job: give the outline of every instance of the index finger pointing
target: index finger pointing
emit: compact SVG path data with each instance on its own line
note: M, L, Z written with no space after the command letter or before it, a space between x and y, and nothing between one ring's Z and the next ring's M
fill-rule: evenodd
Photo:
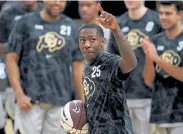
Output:
M98 3L98 5L100 13L102 13L104 11L103 8L102 8L100 3Z

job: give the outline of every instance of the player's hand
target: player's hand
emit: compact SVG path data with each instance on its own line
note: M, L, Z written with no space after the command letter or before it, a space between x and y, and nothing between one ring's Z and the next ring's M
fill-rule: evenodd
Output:
M17 103L18 107L19 105L20 110L26 112L24 111L28 111L32 109L31 98L25 95L20 95L22 96L18 96L16 97Z
M158 56L156 48L154 44L150 42L148 37L147 37L141 41L142 47L145 54L150 60L154 61L160 56Z
M113 30L117 30L119 27L116 20L115 16L114 16L111 14L103 10L103 9L100 4L98 4L99 12L100 10L100 15L97 19L97 22L101 24L103 27Z

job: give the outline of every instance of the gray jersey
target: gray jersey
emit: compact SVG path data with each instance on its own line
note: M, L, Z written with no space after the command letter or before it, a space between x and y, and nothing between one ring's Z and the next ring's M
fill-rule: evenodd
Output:
M122 74L119 68L119 61L120 57L112 54L106 53L100 53L96 58L91 64L87 64L84 71L84 77L83 81L86 101L87 117L89 125L89 131L88 129L89 134L133 134L132 124L131 121L130 116L126 102L125 94L124 91L122 87L122 81L127 79L129 74Z
M119 25L123 34L124 34L132 46L136 56L137 60L137 66L131 73L131 74L128 79L125 83L124 87L126 91L126 95L127 99L142 99L151 98L151 89L146 86L143 79L143 72L145 61L145 56L140 43L140 39L145 37L146 35L150 37L160 32L161 28L159 21L159 17L157 12L156 12L149 9L148 10L142 18L138 20L133 20L129 17L128 12L124 13L121 17L120 15L119 24ZM115 40L114 41L114 37L112 37L108 45L108 52L119 55L119 50Z
M154 81L155 87L152 98L151 119L150 118L151 123L182 123L183 121L183 83L180 81L172 77L157 65L155 65L156 76ZM178 67L183 67L183 32L175 38L173 39L168 39L165 33L166 32L164 32L157 35L152 38L152 41L156 46L158 53L162 59L171 64Z
M64 15L62 15L60 19L54 22L48 22L43 20L40 16L40 12L35 12L26 15L21 19L17 23L11 33L8 43L9 45L8 52L14 52L20 54L19 65L21 77L21 84L24 91L26 95L30 96L33 101L38 101L44 103L55 105L62 106L67 102L71 100L72 88L72 83L70 67L74 61L79 61L84 59L79 49L78 44L76 37L77 36L77 32L76 28L71 19Z

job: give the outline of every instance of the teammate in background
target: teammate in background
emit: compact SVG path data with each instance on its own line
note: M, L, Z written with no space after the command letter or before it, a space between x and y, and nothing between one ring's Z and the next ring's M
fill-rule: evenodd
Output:
M33 12L34 11L38 11L42 10L43 6L40 2L37 2L37 0L33 0L31 1L22 1L12 7L5 10L3 12L1 15L0 20L0 43L7 43L7 41L9 37L9 35L12 29L16 22L17 21L24 15L27 13Z
M107 53L104 52L104 46L105 42L103 30L99 25L95 24L84 24L79 30L79 46L82 53L87 61L87 63L84 70L83 83L85 95L85 100L87 112L87 115L89 126L88 134L133 134L132 125L127 105L124 91L122 87L122 81L126 80L130 72L135 68L136 64L136 58L131 46L122 34L114 16L104 11L99 3L98 7L101 13L100 17L96 19L102 26L111 30L118 44L121 56L119 56Z
M145 84L143 78L143 70L145 62L145 56L141 47L140 40L146 36L146 35L151 37L152 36L158 33L161 29L161 28L158 17L158 13L147 8L144 4L145 3L143 0L139 1L132 1L124 0L125 4L128 10L127 12L120 16L119 23L122 33L127 36L126 37L132 46L134 51L137 58L137 66L131 73L126 82L125 80L124 86L126 93L127 100L127 104L129 108L135 133L138 134L148 134L150 130L149 118L150 114L151 98L152 89L148 88ZM119 55L119 50L114 38L115 37L112 37L108 45L108 52Z
M151 115L150 122L157 125L156 133L167 134L182 134L183 130L183 70L183 31L181 28L181 18L183 15L183 1L159 1L158 5L160 20L162 27L165 31L153 37L151 41L145 40L142 41L143 48L146 55L146 62L144 70L144 79L146 84L150 87L154 84L155 88L153 93L152 100Z
M35 0L33 1L25 1L17 2L17 4L13 6L12 7L2 11L1 13L0 20L0 58L2 63L5 59L5 50L6 52L8 38L10 33L13 28L14 25L21 17L23 15L30 12L35 11L41 10L43 6ZM6 90L6 94L4 93L2 94L6 95L6 99L5 97L2 98L5 98L6 110L7 113L10 119L14 120L14 109L15 99L14 94L12 88L8 86L7 90L5 87L4 92L5 92ZM0 113L4 113L4 111L5 109L2 109L3 111L0 110ZM4 81L6 83L5 81L6 79L2 80L0 80L0 81ZM1 121L5 120L0 118ZM2 88L2 84L1 86L0 88ZM3 115L2 117L4 117Z
M6 67L10 83L14 90L17 104L15 115L15 129L17 127L26 134L65 134L66 132L60 128L60 108L65 105L69 101L71 101L72 93L72 74L78 91L82 91L82 83L83 57L77 44L77 31L75 26L71 19L62 14L66 6L66 1L50 1L44 0L44 9L40 12L33 12L22 17L15 25L10 35L8 43L8 52L6 60ZM72 65L73 73L70 72L70 65ZM83 93L79 95L83 98Z
M79 1L79 13L82 20L85 24L96 23L98 22L96 20L99 14L98 5L99 2L100 4L100 1L95 0L97 1ZM106 44L105 47L106 49L110 36L110 30L105 28L101 26L104 32L104 36L106 40Z

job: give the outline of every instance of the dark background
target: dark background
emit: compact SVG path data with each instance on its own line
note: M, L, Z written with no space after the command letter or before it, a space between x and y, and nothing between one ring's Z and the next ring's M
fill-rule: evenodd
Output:
M125 6L123 1L102 1L101 6L102 4L103 9L116 16L120 16L122 14L127 10ZM80 17L79 18L78 7L78 2L76 1L70 1L68 5L67 6L66 11L65 9L65 14L74 19L79 19ZM145 4L148 8L152 9L156 9L156 2L154 1L146 1Z

